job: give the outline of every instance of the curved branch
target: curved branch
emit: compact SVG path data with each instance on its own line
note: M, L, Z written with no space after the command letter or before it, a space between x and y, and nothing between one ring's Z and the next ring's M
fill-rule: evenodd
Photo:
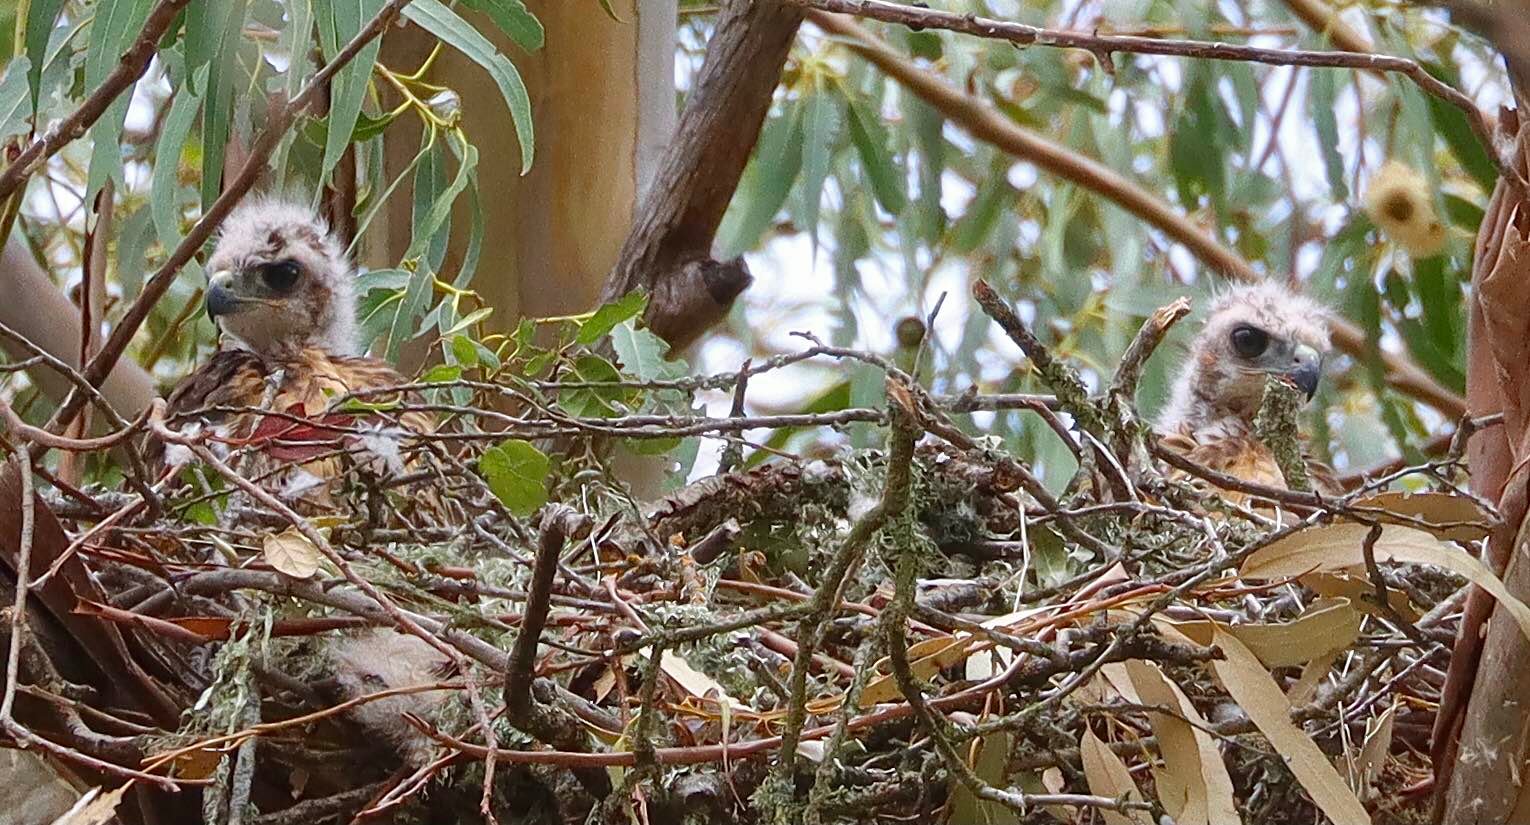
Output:
M1021 127L979 99L956 88L943 79L911 62L863 27L844 16L810 10L808 18L825 31L848 39L846 45L969 133L1041 169L1104 196L1185 247L1205 265L1228 278L1244 283L1263 279L1253 265L1154 194L1093 159ZM1452 418L1465 413L1465 402L1460 396L1443 386L1404 356L1383 352L1388 382L1401 392L1434 407ZM1369 351L1363 330L1340 318L1333 323L1333 338L1339 347L1352 355L1363 356Z

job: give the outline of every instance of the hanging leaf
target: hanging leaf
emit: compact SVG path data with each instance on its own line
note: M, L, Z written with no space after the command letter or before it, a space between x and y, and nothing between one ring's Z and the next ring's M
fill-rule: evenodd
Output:
M514 514L521 517L529 516L547 502L546 481L550 465L549 458L526 440L510 439L486 450L479 459L478 468L494 495Z
M496 84L511 113L521 153L521 173L525 174L532 165L534 140L530 97L518 72L510 61L495 48L492 43L454 12L437 0L415 0L403 8L403 15L462 53L487 71Z

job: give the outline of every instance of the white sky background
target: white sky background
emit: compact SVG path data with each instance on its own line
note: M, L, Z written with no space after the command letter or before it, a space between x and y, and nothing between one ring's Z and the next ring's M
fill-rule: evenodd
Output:
M739 311L770 352L798 351L808 344L789 333L808 330L826 339L833 328L839 300L835 293L831 235L821 232L816 256L810 238L804 233L773 236L760 250L745 255L756 282L739 298ZM1380 165L1384 152L1379 129L1365 129L1365 146L1358 146L1360 131L1353 127L1361 112L1353 83L1345 83L1338 98L1339 151L1346 164L1352 205L1328 204L1328 186L1315 131L1306 115L1306 70L1293 67L1260 68L1273 74L1261 87L1268 111L1276 109L1294 72L1299 83L1276 135L1288 159L1311 159L1291 164L1290 185L1299 202L1318 205L1310 216L1332 235L1358 204L1367 175ZM905 315L925 316L943 292L947 298L934 327L935 346L954 350L969 312L977 311L967 299L972 276L963 260L952 258L927 275L928 287L919 295L908 287L901 258L870 256L856 265L864 287L852 309L858 322L856 347L884 353L893 349L892 324ZM791 410L844 377L831 361L776 371L752 379L747 393L752 410ZM734 372L749 354L742 342L721 330L690 355L693 368L706 373ZM1463 87L1486 111L1495 112L1503 99L1499 66L1486 67L1460 48ZM982 365L984 377L1000 377L1021 353L997 328L989 338L990 362ZM975 194L972 184L948 171L943 179L942 203L954 219ZM1183 58L1138 56L1174 89L1181 82ZM1134 115L1141 129L1152 132L1164 129L1163 111L1151 100L1137 103ZM1297 274L1306 279L1319 264L1321 244L1306 244L1296 258ZM1169 255L1178 270L1191 274L1201 270L1196 260L1183 246L1171 245ZM1250 45L1277 48L1295 46L1297 36L1270 35L1239 39ZM1017 162L1008 173L1011 184L1023 189L1037 178L1035 166ZM1140 22L1123 3L1111 3L1107 17L1124 29ZM1112 123L1122 121L1128 102L1126 92L1117 89L1108 99ZM708 472L721 449L721 442L709 441L694 472ZM705 398L710 415L727 415L732 400L723 393ZM823 36L809 24L804 27L798 50L819 49ZM1255 124L1253 146L1261 148L1269 141L1271 124L1263 117ZM971 138L948 123L945 136L959 146L971 145ZM1384 81L1362 74L1361 86L1369 100ZM680 63L676 81L687 87L693 67ZM1091 22L1098 14L1099 5L1092 5L1074 19ZM1349 10L1358 31L1367 31L1357 9ZM751 431L746 438L762 442L770 433ZM1022 232L1022 242L1035 241L1039 233ZM930 4L964 11L957 2ZM1002 0L990 3L996 14L1007 4ZM959 392L966 387L936 387L936 391ZM1400 348L1396 340L1383 342L1390 350ZM1271 160L1266 169L1273 174L1277 161ZM1133 169L1117 169L1132 178Z

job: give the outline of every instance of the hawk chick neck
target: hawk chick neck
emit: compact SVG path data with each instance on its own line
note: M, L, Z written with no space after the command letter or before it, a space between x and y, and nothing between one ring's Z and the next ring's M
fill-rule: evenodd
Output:
M1325 307L1276 281L1237 286L1216 298L1199 333L1191 342L1176 377L1171 396L1157 423L1159 431L1201 438L1248 435L1263 396L1265 378L1270 375L1292 375L1299 366L1310 370L1307 376L1315 381L1320 360L1330 349L1328 322L1331 314ZM1256 355L1238 346L1251 341L1261 344Z
M211 275L206 308L224 334L239 347L263 356L288 359L308 349L338 357L358 354L355 272L341 241L332 234L326 221L312 209L299 203L268 197L249 198L233 210L225 221L207 267Z

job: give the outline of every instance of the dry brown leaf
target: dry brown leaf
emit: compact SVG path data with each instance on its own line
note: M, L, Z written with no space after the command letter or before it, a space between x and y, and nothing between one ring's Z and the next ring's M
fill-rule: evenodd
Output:
M1353 780L1356 791L1362 799L1368 799L1374 796L1374 785L1390 752L1393 738L1393 728L1398 699L1394 696L1393 703L1380 715L1368 720L1365 739L1358 757L1355 763Z
M1267 668L1301 665L1313 660L1324 658L1346 648L1358 638L1363 616L1347 598L1316 603L1295 620L1287 623L1238 625L1230 628L1231 633L1252 650Z
M1214 642L1226 657L1211 664L1224 687L1276 750L1318 807L1337 825L1370 825L1370 816L1348 785L1311 738L1290 720L1290 703L1258 658L1234 635L1219 627L1214 634Z
M296 579L309 579L319 571L322 556L318 548L297 530L289 528L281 533L266 536L263 541L263 555L267 563L274 569L283 574Z
M1313 571L1328 572L1365 567L1363 544L1370 528L1360 524L1341 523L1318 526L1287 536L1256 552L1245 561L1240 575L1253 579L1278 579L1299 576ZM1458 574L1487 591L1510 613L1526 636L1530 638L1530 608L1511 594L1497 577L1477 559L1423 531L1395 525L1385 525L1374 547L1375 560L1434 565Z
M1436 492L1383 492L1353 502L1353 508L1368 510L1367 514L1380 520L1426 530L1442 539L1454 541L1472 541L1485 538L1494 521L1494 516L1475 501L1465 496Z
M1299 677L1287 692L1288 701L1294 706L1303 705L1313 700L1322 679L1329 671L1333 664L1341 656L1341 651L1335 651L1322 657L1313 659L1305 664Z
M1086 728L1080 742L1082 764L1090 792L1098 796L1141 802L1143 798L1127 767L1117 755L1090 730ZM1149 813L1142 811L1131 811L1119 812L1101 808L1099 813L1106 825L1152 825Z
M1178 825L1227 825L1241 822L1233 792L1232 783L1215 741L1204 729L1207 724L1179 687L1167 678L1156 663L1142 660L1130 660L1125 663L1133 685L1145 704L1172 707L1178 715L1149 712L1148 717L1164 758L1164 769L1154 771L1158 786L1159 799Z
M1370 580L1367 571L1358 570L1353 573L1313 573L1302 577L1302 584L1306 585L1325 598L1348 598L1357 611L1382 618L1392 618L1379 608L1374 584ZM1422 614L1412 603L1405 592L1391 588L1388 593L1388 601L1393 609L1407 621L1417 621Z
M93 788L83 796L65 813L53 821L53 825L104 825L115 817L116 810L128 786L124 785L116 789L104 792L99 788Z
M686 693L692 697L701 700L712 699L735 708L746 708L743 704L729 695L724 687L710 676L695 669L682 657L669 650L663 650L660 662L660 669Z
M1152 622L1174 642L1176 634L1187 642L1202 645L1211 645L1214 631L1218 627L1227 628L1255 653L1268 668L1302 665L1308 661L1348 647L1359 635L1362 616L1347 598L1317 602L1294 621L1279 623L1251 623L1228 627L1209 621L1174 621L1155 615Z

